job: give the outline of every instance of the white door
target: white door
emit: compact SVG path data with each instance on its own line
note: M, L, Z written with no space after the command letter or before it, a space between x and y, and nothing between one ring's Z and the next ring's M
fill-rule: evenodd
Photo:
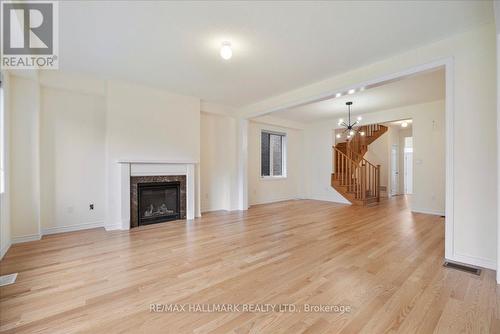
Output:
M393 144L391 148L391 184L390 195L393 196L397 195L399 191L398 192L399 186L399 163L398 150L398 146L397 144Z
M413 156L413 152L405 152L404 155L404 182L405 194L412 194L413 192L413 177L412 172Z

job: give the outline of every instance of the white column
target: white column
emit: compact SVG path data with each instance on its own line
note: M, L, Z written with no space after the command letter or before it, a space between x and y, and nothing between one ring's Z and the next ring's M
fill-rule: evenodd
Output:
M248 119L240 119L238 122L238 189L238 210L248 210Z
M120 175L121 183L120 181L121 203L121 229L126 230L130 229L130 187L131 165L128 163L120 164Z
M187 190L186 193L186 219L190 220L195 218L195 200L196 196L195 189L195 164L187 164L186 169L187 167L186 185Z

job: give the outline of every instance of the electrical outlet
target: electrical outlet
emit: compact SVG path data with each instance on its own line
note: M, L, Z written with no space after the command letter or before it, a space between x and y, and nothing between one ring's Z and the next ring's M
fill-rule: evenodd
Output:
M94 205L95 204L91 203L89 205L89 210L94 210Z

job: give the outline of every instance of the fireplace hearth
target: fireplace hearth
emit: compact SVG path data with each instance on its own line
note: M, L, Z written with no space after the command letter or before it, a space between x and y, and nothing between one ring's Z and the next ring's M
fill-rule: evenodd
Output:
M131 227L160 223L178 219L184 219L186 215L186 177L181 175L179 176L143 176L131 177L130 197L131 199Z

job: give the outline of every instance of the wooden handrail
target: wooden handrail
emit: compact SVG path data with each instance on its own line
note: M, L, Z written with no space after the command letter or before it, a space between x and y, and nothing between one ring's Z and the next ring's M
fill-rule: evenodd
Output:
M358 154L349 155L353 152L347 147L347 154L346 154L333 145L334 152L335 170L333 177L335 181L339 182L341 186L345 186L348 192L353 193L355 198L363 201L374 198L378 201L380 200L380 165L375 166L367 160L363 158L358 159Z

